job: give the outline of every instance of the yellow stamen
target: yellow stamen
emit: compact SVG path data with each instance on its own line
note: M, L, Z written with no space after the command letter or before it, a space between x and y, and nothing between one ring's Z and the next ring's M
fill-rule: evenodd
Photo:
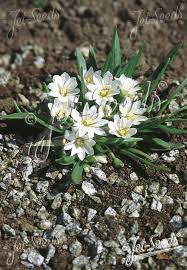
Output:
M107 97L109 94L109 88L105 87L106 88L103 88L99 91L99 95L102 97Z
M75 141L75 145L78 146L83 146L85 143L84 139L79 137L79 139L78 137Z
M59 118L63 118L65 115L64 109L63 111L62 109L60 110L56 113L56 117Z
M129 112L128 114L127 112L126 118L129 120L134 120L135 118L135 114L131 112Z
M84 78L86 83L89 84L89 83L93 83L93 77L90 75L86 75L88 76L84 76L86 77Z
M63 96L67 96L68 91L67 90L66 88L62 87L59 89L59 93Z
M120 136L124 137L128 135L128 129L126 128L120 128L117 132Z
M81 123L85 126L87 126L87 127L92 125L93 122L92 121L90 118L86 118L88 119L83 119Z

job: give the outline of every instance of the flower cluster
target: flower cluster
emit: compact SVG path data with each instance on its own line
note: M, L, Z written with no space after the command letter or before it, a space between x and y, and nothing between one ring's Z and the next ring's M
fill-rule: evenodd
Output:
M116 78L108 71L102 76L100 71L94 71L92 67L87 70L83 70L83 77L85 86L87 90L83 98L83 102L79 102L79 95L81 91L78 87L77 81L75 77L71 77L65 72L60 76L57 75L53 76L53 82L49 83L48 88L50 89L49 96L54 97L54 102L48 104L52 117L60 121L66 119L71 125L71 131L66 129L64 136L66 142L63 150L71 150L71 157L77 154L80 160L84 160L86 155L93 155L94 151L93 147L96 143L95 139L99 136L105 136L110 134L119 137L128 138L136 134L137 130L135 126L139 125L141 121L145 121L147 117L143 115L147 109L141 108L141 102L138 98L138 92L140 88L137 81L122 75L118 78Z

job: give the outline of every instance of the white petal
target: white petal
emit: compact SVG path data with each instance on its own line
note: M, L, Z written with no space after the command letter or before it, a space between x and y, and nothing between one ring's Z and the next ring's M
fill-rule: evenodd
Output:
M58 75L54 75L53 78L53 82L59 86L63 86L63 82L62 77Z
M80 114L76 109L72 109L71 117L76 121L79 121L80 119Z
M65 72L61 74L61 78L64 83L68 80L69 80L70 77L68 73Z
M84 160L85 156L85 151L81 148L80 147L77 149L77 153L80 160Z
M88 92L85 94L85 98L88 100L93 100L93 96L92 92Z
M83 116L88 116L89 114L89 107L88 103L86 103L83 110Z
M72 89L76 88L78 84L77 83L76 78L71 78L67 80L64 86L68 88L68 89Z
M103 79L106 85L110 85L111 84L113 79L113 75L108 71L104 74L104 78Z

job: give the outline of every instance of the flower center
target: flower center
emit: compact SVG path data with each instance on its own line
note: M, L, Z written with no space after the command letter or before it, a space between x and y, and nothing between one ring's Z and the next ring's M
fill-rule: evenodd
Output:
M135 118L135 114L131 112L129 112L128 114L127 112L126 118L129 120L134 120Z
M56 117L59 118L63 118L65 115L65 113L63 109L59 110L56 114Z
M109 88L105 87L106 88L102 88L99 92L99 95L102 97L107 97L109 93Z
M86 118L88 119L83 119L82 122L83 125L89 127L87 126L91 126L93 122L92 121L90 118Z
M75 145L79 147L83 146L85 143L84 139L79 137L75 140Z
M128 129L126 128L119 128L121 129L117 129L119 130L117 131L120 136L124 137L128 135Z
M88 84L93 82L93 77L90 75L86 75L88 76L84 76L86 77L84 78L86 83Z
M65 95L66 97L68 92L66 88L62 87L59 89L59 92L61 95L65 97Z

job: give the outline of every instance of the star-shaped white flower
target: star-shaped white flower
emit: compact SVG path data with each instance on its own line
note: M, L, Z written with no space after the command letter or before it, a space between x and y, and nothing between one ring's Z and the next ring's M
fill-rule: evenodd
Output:
M67 102L62 102L57 98L55 98L54 101L54 103L49 103L48 106L49 109L52 117L56 117L57 119L61 119L65 117L68 117L71 113L71 104Z
M139 125L141 121L143 121L147 120L147 117L142 115L143 114L144 114L146 110L145 108L141 108L141 101L139 100L134 102L129 98L127 98L124 102L124 103L119 105L119 109L122 117L132 121L133 125Z
M117 136L118 137L128 138L132 136L137 133L137 129L135 128L131 128L132 122L124 118L120 118L118 114L114 115L114 122L110 121L111 122L108 122L109 129L109 133Z
M119 82L119 84L120 92L122 96L126 97L130 97L132 99L137 95L137 91L141 90L140 89L139 85L138 87L138 83L137 81L127 77L123 74L118 78L115 79Z
M100 75L101 73L101 71L99 70L94 72L93 67L90 67L88 70L84 69L83 71L83 75L84 81L86 86L90 84L93 84L94 83L93 78L94 74L96 74Z
M64 149L65 150L71 150L71 156L73 156L76 154L77 154L80 160L84 160L86 154L91 155L95 154L94 153L94 151L93 147L96 143L95 141L89 138L87 134L83 136L81 136L74 130L71 132L67 130L65 133L65 139L69 141L69 142L65 144Z
M102 127L107 124L108 121L101 118L98 113L97 110L96 106L92 106L89 110L89 106L88 103L86 103L83 110L83 112L81 115L77 110L73 109L71 115L71 116L75 122L74 126L77 131L78 131L79 135L79 136L83 136L87 133L89 138L93 138L94 136L94 134L101 135L105 135L105 131L100 127Z
M114 96L120 93L120 91L118 85L118 81L114 80L113 81L113 76L109 71L105 73L103 77L99 76L101 75L95 74L93 76L93 82L92 84L88 84L87 87L90 90L86 93L85 97L89 100L95 100L98 105L105 104L107 103L105 102L113 102L114 100L113 96Z
M81 91L77 88L77 81L75 77L70 77L65 71L61 76L57 75L54 75L53 78L53 82L48 84L48 87L51 91L49 93L50 96L59 98L62 102L68 102L66 101L76 102L77 97L75 96Z

